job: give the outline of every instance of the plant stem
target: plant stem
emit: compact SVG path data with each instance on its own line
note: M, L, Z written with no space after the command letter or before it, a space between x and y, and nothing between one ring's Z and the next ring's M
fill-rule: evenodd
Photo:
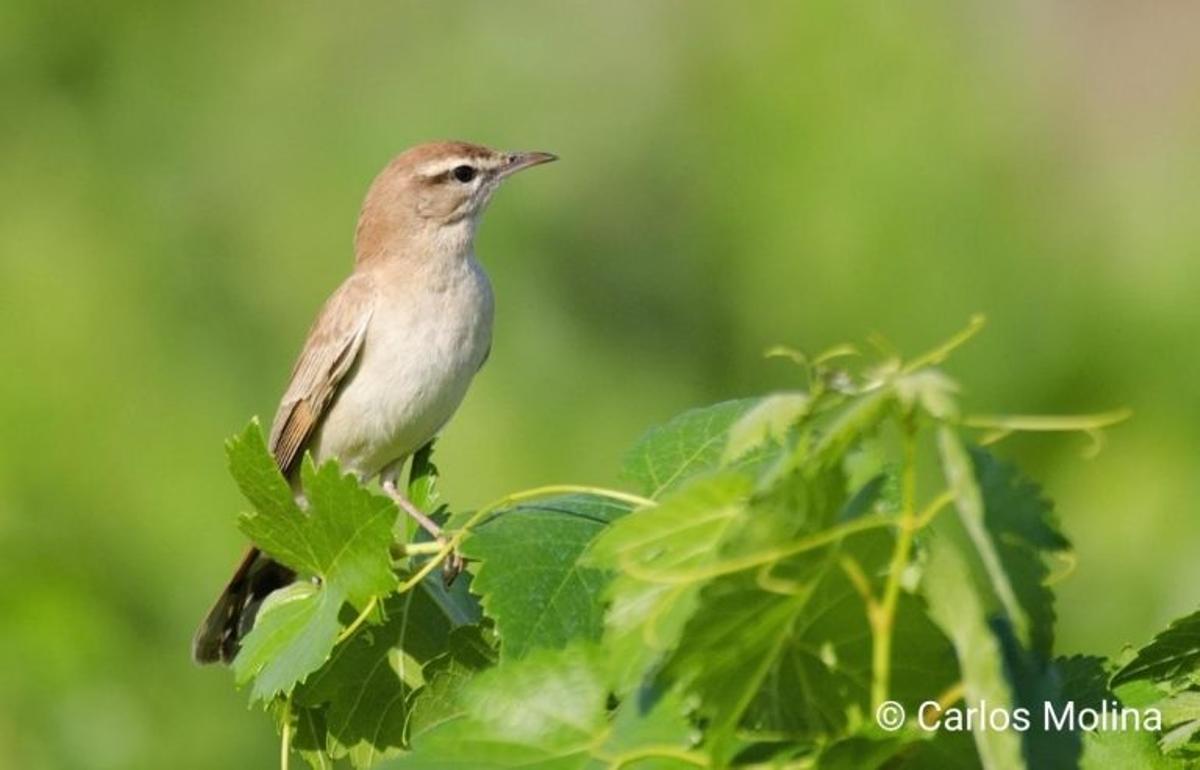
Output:
M686 764L697 767L710 767L710 758L700 752L683 749L667 745L669 746L650 746L629 751L612 758L609 765L612 770L617 770L646 759L664 759L673 760L677 763Z
M435 554L441 550L442 544L435 541L427 541L423 542L409 543L402 546L403 556L424 555Z
M560 484L544 486L512 493L496 500L478 509L463 526L453 533L434 557L397 589L397 593L403 593L416 585L435 569L450 554L455 550L472 528L490 514L513 504L544 497L562 494L589 494L624 502L635 507L643 507L655 505L653 500L633 494L593 486Z
M892 525L897 519L893 514L869 514L777 547L735 558L725 560L703 569L675 571L647 569L642 565L622 557L619 564L622 571L638 579L661 584L687 584L753 568L778 561L784 558L828 545L858 532Z
M283 714L281 737L280 760L280 766L281 770L288 770L290 759L290 749L292 728L291 727L291 698L289 697L285 702Z
M351 624L344 629L337 637L335 644L340 644L352 635L367 619L374 610L378 603L378 597L372 597L360 613Z
M1087 432L1113 426L1130 418L1133 413L1131 409L1123 408L1099 413L1070 415L974 415L963 418L962 423L965 427L1010 431L1049 432Z
M897 538L882 595L877 605L867 605L873 640L872 661L873 675L871 693L872 709L878 708L888 697L892 648L892 636L902 577L911 557L914 534L918 527L919 520L916 509L916 429L911 417L905 420L903 446L904 463L901 480L902 509L898 524Z
M986 322L986 318L981 314L975 314L969 320L967 326L940 345L905 364L902 370L905 374L927 366L935 366L941 363L955 350L967 342L981 330Z
M1101 413L1074 415L982 415L965 417L961 422L965 427L988 430L978 441L985 446L997 443L1015 432L1079 432L1087 436L1091 443L1084 453L1084 457L1095 457L1103 447L1103 430L1126 420L1132 416L1132 410L1124 408Z

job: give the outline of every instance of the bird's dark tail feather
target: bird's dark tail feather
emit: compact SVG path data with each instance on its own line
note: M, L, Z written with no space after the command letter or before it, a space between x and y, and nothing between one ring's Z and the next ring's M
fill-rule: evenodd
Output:
M200 664L232 661L240 646L240 641L250 630L262 601L273 591L294 582L295 572L264 555L256 548L251 548L246 554L223 591L205 617L194 638L192 651L193 659Z

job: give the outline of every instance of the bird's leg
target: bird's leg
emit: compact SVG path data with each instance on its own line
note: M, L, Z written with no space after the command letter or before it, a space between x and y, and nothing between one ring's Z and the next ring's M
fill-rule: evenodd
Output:
M403 510L434 538L442 539L442 530L431 518L419 509L398 489L395 479L386 477L382 482L382 488L393 500Z
M430 517L414 505L398 488L395 475L388 473L382 480L381 486L385 493L389 495L397 505L440 543L445 544L446 540L441 527L434 522ZM462 571L465 564L463 557L455 549L450 552L443 567L443 580L448 587Z

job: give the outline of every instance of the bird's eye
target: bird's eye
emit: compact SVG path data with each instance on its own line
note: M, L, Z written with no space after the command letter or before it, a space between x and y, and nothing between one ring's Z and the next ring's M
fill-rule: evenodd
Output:
M470 182L476 175L476 169L468 165L459 165L453 169L452 173L455 179L462 183Z

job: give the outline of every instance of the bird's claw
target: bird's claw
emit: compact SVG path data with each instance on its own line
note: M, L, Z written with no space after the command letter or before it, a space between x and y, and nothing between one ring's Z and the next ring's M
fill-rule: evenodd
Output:
M452 548L444 559L442 567L442 573L443 583L446 588L449 588L457 577L462 573L465 567L466 561L457 548ZM439 542L446 543L445 538L439 538Z

